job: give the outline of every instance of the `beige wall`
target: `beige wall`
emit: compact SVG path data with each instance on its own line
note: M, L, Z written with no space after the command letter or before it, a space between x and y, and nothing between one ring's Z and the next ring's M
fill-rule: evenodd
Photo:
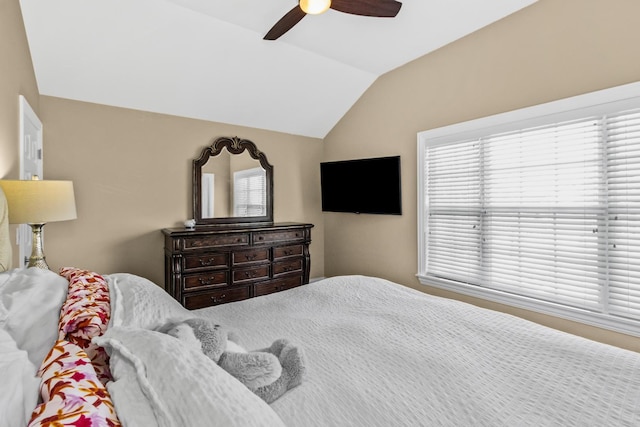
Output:
M48 224L45 246L48 261L52 269L67 264L104 273L127 272L144 276L162 285L164 270L162 228L181 226L185 219L191 218L191 160L198 157L202 149L219 136L238 136L254 141L274 167L274 218L277 222L292 221L313 223L311 251L311 277L324 275L324 236L319 193L319 164L322 153L322 140L235 126L112 107L43 96L40 101L41 118L46 130L44 167L49 178L74 180L78 215L78 220Z
M18 95L24 95L33 109L38 112L39 96L31 59L18 0L0 0L0 178L18 179L19 175L19 106Z
M23 95L34 110L38 111L39 96L32 63L18 0L0 0L0 179L19 179L19 95ZM17 266L17 249L13 249L13 267ZM15 237L15 226L10 226L10 235Z
M638 54L640 3L636 0L541 0L535 4L471 35L380 77L325 139L324 161L398 154L402 156L403 213L402 217L325 213L326 276L357 273L385 277L418 289L470 301L524 316L539 322L640 351L640 340L553 318L482 302L421 286L415 276L417 272L416 137L417 132L640 80L640 58Z

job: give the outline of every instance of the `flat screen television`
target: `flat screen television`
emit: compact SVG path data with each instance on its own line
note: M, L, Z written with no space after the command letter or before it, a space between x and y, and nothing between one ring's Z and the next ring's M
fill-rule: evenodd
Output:
M400 156L394 156L341 161L325 162L320 164L322 209L326 212L341 212L401 215L401 167Z

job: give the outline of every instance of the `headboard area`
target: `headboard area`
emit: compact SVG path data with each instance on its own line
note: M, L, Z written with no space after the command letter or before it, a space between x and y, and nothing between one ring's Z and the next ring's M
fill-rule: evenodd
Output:
M9 270L11 268L12 252L9 236L9 220L7 200L1 188L0 191L0 272Z

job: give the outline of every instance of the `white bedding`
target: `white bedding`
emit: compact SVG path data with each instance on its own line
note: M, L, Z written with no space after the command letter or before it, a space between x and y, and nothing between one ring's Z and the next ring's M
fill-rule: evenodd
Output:
M60 314L60 308L67 295L67 281L49 270L32 269L14 269L0 274L0 377L2 381L0 388L0 427L25 426L38 400L39 394L40 380L36 375L42 361L58 338L58 321Z
M640 426L640 355L546 328L516 317L425 294L384 280L359 276L336 277L275 294L189 312L156 285L143 278L128 274L109 274L111 317L107 334L93 341L105 346L111 357L113 402L126 427L225 425L274 427L283 423L291 427L324 426L489 426ZM9 385L0 389L0 425L20 425L32 409L38 394L34 360L40 361L57 336L57 322L67 283L53 272L25 269L0 274L0 293L1 371ZM171 319L205 316L232 329L247 349L265 348L275 340L284 337L301 346L307 357L307 377L302 383L269 406L202 354L152 329Z
M327 279L287 291L249 300L193 311L193 315L210 317L236 331L242 344L249 349L263 348L278 338L288 338L305 349L308 366L307 380L271 405L286 424L292 426L634 426L640 425L640 354L593 342L534 324L512 316L478 308L464 303L433 297L384 280L357 276Z

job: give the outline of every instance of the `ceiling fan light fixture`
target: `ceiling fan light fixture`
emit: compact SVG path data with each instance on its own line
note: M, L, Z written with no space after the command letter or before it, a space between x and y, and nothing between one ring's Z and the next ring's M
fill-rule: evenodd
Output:
M331 0L300 0L299 6L305 13L310 14L320 14L326 12L330 8L331 4Z

